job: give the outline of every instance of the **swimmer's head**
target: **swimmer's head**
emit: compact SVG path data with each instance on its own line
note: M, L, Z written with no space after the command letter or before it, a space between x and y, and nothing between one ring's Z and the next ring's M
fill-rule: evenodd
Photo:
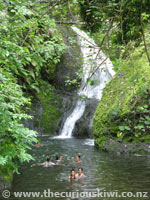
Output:
M58 154L56 157L56 160L60 159L59 158Z
M71 172L75 172L74 168L73 170L72 168Z
M78 172L79 174L83 173L83 168L78 168Z
M75 160L77 161L75 162L80 162L80 155L77 155Z
M51 158L49 157L47 157L46 161L47 159L47 162L49 162Z
M71 173L71 177L73 177L74 176L75 178L75 170L73 169L69 172Z
M59 156L59 161L62 161L62 156Z

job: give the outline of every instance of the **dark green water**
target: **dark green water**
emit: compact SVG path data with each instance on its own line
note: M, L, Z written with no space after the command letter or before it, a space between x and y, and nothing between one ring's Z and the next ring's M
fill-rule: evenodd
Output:
M54 192L85 191L96 191L96 188L98 188L102 191L113 191L117 190L119 193L124 192L150 192L150 158L146 157L124 156L105 153L98 150L93 146L89 144L91 140L79 139L67 139L63 140L59 139L53 139L46 137L41 139L44 146L39 148L35 147L32 151L32 155L34 156L36 160L21 166L20 175L15 176L12 188L12 193L15 191L24 191L41 192L41 193L45 190L49 189ZM44 162L47 156L51 156L53 161L57 154L63 156L63 162L64 166L55 166L47 168L40 166L35 166L31 167L32 164L40 162ZM77 172L78 167L82 167L86 176L82 182L75 181L71 183L68 178L71 169L74 168ZM46 199L62 199L67 200L72 199L68 197L62 198L61 197L55 198L12 198L13 199L37 199L41 200ZM110 199L114 200L119 199L126 199L124 198L100 198L96 197L90 198L79 197L73 199ZM73 162L75 156L80 153L82 162L79 165ZM150 199L150 198L135 198L125 198L128 199Z

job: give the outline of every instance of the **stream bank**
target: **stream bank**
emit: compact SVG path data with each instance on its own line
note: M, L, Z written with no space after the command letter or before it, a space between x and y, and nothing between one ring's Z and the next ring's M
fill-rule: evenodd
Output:
M123 154L139 156L150 156L150 144L146 143L141 143L143 142L139 143L140 142L136 143L127 143L123 142L123 144L121 141L117 141L112 139L110 139L106 141L101 148L103 151L111 153L119 154Z

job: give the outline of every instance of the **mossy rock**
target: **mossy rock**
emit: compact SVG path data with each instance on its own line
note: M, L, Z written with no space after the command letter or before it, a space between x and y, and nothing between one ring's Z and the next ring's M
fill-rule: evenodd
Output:
M130 56L124 60L122 62L118 67L116 74L103 90L103 96L101 100L98 105L97 109L94 116L93 124L93 128L95 139L95 141L100 148L104 146L105 142L99 138L105 137L108 141L111 137L115 140L120 139L127 142L139 142L150 143L150 119L149 115L150 111L150 99L149 101L150 93L150 67L145 53L143 50L143 44L142 44L133 51L130 51Z
M79 86L81 81L81 77L77 75L80 73L82 73L82 63L83 65L81 51L79 46L77 42L77 37L76 33L72 30L70 26L64 25L59 25L58 27L60 31L62 34L65 45L66 43L67 48L66 53L62 55L61 59L59 64L57 64L56 69L54 84L55 84L56 88L63 90L65 94L65 92L73 92L77 90Z

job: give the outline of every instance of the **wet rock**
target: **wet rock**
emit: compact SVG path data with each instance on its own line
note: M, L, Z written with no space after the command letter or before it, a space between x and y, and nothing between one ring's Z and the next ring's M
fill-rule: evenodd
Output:
M66 84L66 80L73 80L77 79L77 72L82 68L82 64L80 48L77 44L77 40L76 35L70 27L61 25L57 28L59 28L63 36L65 43L67 47L66 53L61 57L60 62L56 67L55 75L52 77L51 84L55 85L55 90L52 98L48 96L52 96L51 94L46 96L42 94L40 98L35 100L32 104L31 110L30 110L29 114L33 116L33 120L25 120L25 126L33 130L37 131L40 135L45 134L58 134L66 117L71 110L70 110L74 104L74 100L77 95L77 90L81 80L78 79L78 84Z
M75 33L70 27L62 25L63 26L59 25L60 32L62 33L64 40L64 41L67 46L67 50L65 54L61 57L60 62L56 67L56 73L54 81L55 86L63 91L61 92L69 92L71 93L78 89L79 84L66 84L67 79L68 81L77 80L80 85L81 78L80 80L77 75L77 74L82 68L82 57L80 48L78 44L77 43L77 38Z
M32 102L32 106L29 112L30 115L33 116L33 119L25 120L24 125L25 123L25 127L29 128L29 129L37 131L39 134L40 135L46 134L57 135L59 134L59 130L63 120L65 119L65 115L67 114L71 107L73 103L73 98L75 98L71 95L57 94L58 99L56 100L50 100L46 98L42 99L43 100L38 100L33 103Z
M75 128L73 132L73 135L79 137L93 137L92 124L94 114L96 110L98 104L98 100L94 99L88 99L86 102L86 107L85 111L83 115L76 123Z
M144 155L148 155L150 154L150 150L149 146L150 146L149 144L140 142L136 143L130 143L120 142L119 140L119 142L115 140L110 139L108 140L107 140L103 147L104 150L105 148L105 151L116 153L117 155L122 154L134 154L135 156Z

